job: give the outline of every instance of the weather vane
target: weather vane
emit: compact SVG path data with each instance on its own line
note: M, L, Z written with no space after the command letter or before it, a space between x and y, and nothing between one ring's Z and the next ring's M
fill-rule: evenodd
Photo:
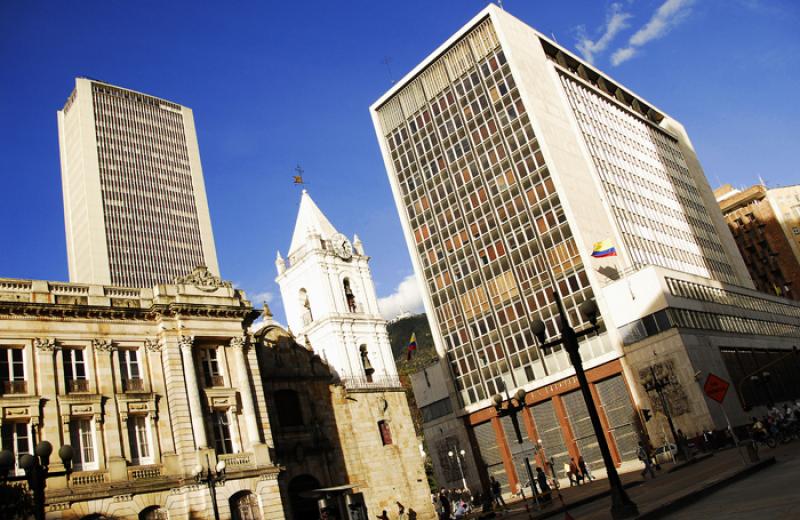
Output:
M293 175L293 184L298 185L304 185L305 183L303 179L303 176L304 170L298 163L294 169L297 175Z

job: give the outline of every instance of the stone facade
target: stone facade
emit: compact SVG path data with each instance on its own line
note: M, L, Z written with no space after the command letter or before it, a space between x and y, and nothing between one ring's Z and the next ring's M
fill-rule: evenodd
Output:
M202 270L178 284L141 289L23 280L0 280L0 355L11 362L0 399L4 448L32 446L40 440L49 440L56 449L70 443L76 454L74 470L69 479L54 476L47 484L47 518L70 519L96 514L117 518L178 518L212 518L209 488L194 481L195 466L212 467L225 460L227 479L215 489L222 518L238 518L231 506L251 507L258 518L284 518L277 477L280 470L272 461L267 445L270 440L270 424L261 385L255 353L246 343L245 328L257 315L242 293ZM51 472L64 469L54 454Z

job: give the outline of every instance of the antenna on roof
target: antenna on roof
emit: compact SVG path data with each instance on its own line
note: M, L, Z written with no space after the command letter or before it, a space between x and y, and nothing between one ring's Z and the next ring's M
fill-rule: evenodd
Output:
M381 62L382 63L386 66L389 76L391 84L394 84L395 82L392 71L390 65L392 58L389 56L385 56Z
M500 9L504 9L503 2L502 0L497 0L497 4Z

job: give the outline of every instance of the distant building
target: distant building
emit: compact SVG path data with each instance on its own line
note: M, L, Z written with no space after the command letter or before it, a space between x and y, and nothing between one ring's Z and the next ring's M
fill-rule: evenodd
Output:
M219 273L192 111L188 108L169 101L87 78L77 78L75 88L58 116L64 207L70 280L74 282L121 285L131 287L151 287L155 284L172 282L176 277L186 275L199 266L206 266L214 275Z
M769 189L762 185L754 185L741 191L727 184L714 191L718 202L756 287L763 292L793 299L800 300L800 185Z
M671 382L677 426L689 434L726 424L715 403L707 403L694 377L711 371L729 379L739 388L748 372L786 353L800 335L800 308L783 299L758 295L723 218L683 125L630 90L501 9L490 4L397 83L371 107L374 125L438 352L444 364L450 402L469 439L484 483L492 474L511 492L526 480L524 458L536 456L537 465L552 457L561 477L564 461L583 455L590 465L599 466L601 457L571 365L562 347L542 349L531 331L532 319L545 321L547 342L557 337L557 310L553 290L559 293L574 328L589 326L576 310L584 300L595 299L602 315L601 333L583 340L580 352L615 464L635 463L641 408L658 409L659 396L645 389L654 371ZM526 390L523 442L518 444L510 417L496 415L491 396ZM742 407L754 404L733 394L725 404L734 421L747 420ZM665 443L666 420L659 414L646 425L654 443ZM448 441L440 435L430 452L446 452ZM788 382L784 396L800 395L800 389ZM753 366L753 349L765 352Z

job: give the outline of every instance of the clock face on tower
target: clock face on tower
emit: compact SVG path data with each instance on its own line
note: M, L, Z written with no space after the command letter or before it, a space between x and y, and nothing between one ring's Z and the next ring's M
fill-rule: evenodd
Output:
M353 255L353 248L350 242L347 237L340 233L338 233L331 238L331 242L333 249L334 253L341 258L345 260L351 259Z

